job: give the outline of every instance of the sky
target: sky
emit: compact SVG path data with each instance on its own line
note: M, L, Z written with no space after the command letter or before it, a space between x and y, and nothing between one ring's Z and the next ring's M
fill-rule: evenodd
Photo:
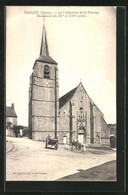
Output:
M43 15L45 19L45 25L47 34L47 38L50 56L58 63L59 75L59 97L60 97L77 86L81 81L89 96L102 112L107 123L116 123L116 7L88 7L83 6L79 7L67 6L46 7L40 6L7 6L6 9L6 106L11 106L11 103L14 103L16 112L18 117L18 124L28 126L28 100L29 80L35 60L39 57L41 43L43 23Z

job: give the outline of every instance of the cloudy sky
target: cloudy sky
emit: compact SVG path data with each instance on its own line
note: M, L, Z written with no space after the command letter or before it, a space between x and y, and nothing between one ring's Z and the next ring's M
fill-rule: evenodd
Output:
M15 103L15 109L18 116L18 124L23 125L28 125L28 100L29 78L32 72L32 68L35 61L39 56L40 50L42 32L43 22L43 16L44 14L50 56L58 63L59 73L59 97L60 97L78 85L81 80L88 94L102 112L107 123L116 123L116 7L59 7L25 6L8 6L6 9L6 105L11 107L11 103Z

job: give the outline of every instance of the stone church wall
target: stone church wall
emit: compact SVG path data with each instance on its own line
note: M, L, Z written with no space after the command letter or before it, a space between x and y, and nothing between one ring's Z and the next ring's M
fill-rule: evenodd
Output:
M101 118L102 114L100 110L98 109L96 105L92 106L94 107L94 143L96 144L100 143L99 144L101 143ZM99 137L99 141L97 141L97 134Z
M80 109L81 105L83 108L84 112L84 115L85 113L87 118L86 125L86 137L85 143L89 144L90 142L90 102L92 102L82 86L81 84L76 91L74 95L70 100L72 105L72 117L73 115L72 122L72 130L73 134L72 136L72 140L78 140L78 117ZM60 119L59 117L60 123L60 128L61 134L65 135L68 131L70 135L70 123L69 119L70 113L70 105L69 100L60 110ZM83 101L82 106L81 103L81 94L82 96L82 103Z
M65 135L68 139L69 137L69 107L67 102L63 107L64 108L60 109L59 124L59 128L58 135L60 144L61 143L63 143L63 138Z
M78 135L78 129L77 116L80 112L80 107L84 107L83 108L84 115L86 115L87 119L86 123L83 124L86 126L86 130L85 143L89 143L90 139L89 141L90 131L90 115L89 102L90 100L87 94L83 88L82 85L80 85L77 90L75 94L72 99L72 102L73 100L75 106L74 107L74 112L75 120L74 118L75 124L75 130L77 133ZM82 98L82 104L81 101L81 96ZM78 140L78 137L77 138Z
M90 142L91 137L90 128L90 101L92 104L92 102L89 96L87 95L85 96L87 96L86 100L87 98L86 102L87 100L87 109L86 107L87 113L87 144L91 143Z
M47 117L52 116L54 116L55 112L55 103L54 102L50 102L36 101L32 101L32 114L36 116L49 116Z
M47 131L51 132L49 131L54 131L55 125L55 118L53 117L50 118L46 117L38 117L34 116L33 119L33 124L32 125L34 130L37 131L41 131L41 132L46 131L49 132Z
M46 138L49 134L53 139L55 135L55 133L50 131L50 132L45 131L47 132L41 132L37 131L36 133L36 131L34 132L33 130L32 135L32 140L39 141L46 141Z
M36 61L35 64L33 72L33 77L37 77L42 78L44 77L44 66L47 65L49 66L50 74L50 79L47 80L53 79L54 81L55 77L55 69L56 65L54 64L50 64L46 62L47 63ZM58 79L58 75L57 73L57 77ZM58 69L57 70L58 72Z
M110 145L109 132L108 130L106 120L105 122L104 117L102 113L95 104L94 109L94 133L95 131L94 138L95 141L94 142L95 144L99 144L104 146L108 146ZM98 138L99 135L99 140Z
M110 130L109 130L106 122L102 116L101 117L101 130L102 128L101 135L101 139L102 137L101 142L101 143L103 146L107 146L110 147Z
M40 62L36 61L34 67L33 73L31 77L30 78L29 99L29 125L30 137L34 140L45 140L47 135L51 135L54 139L55 135L55 69L56 65L52 64L48 64L48 65L50 69L50 78L44 78L44 67L47 63ZM58 96L59 91L58 80L58 72L56 75L56 82L57 100L59 95ZM59 118L59 100L57 103L57 115ZM57 124L57 129L59 128L59 124Z
M55 88L51 87L53 88L49 87L46 88L42 87L33 85L33 99L36 100L41 101L42 100L47 102L50 101L55 101Z

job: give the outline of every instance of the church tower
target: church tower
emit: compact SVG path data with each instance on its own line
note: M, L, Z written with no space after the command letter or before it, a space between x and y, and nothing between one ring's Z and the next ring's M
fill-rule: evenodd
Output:
M35 61L33 68L33 72L31 76L30 77L29 98L29 137L34 140L45 140L47 135L50 135L52 138L57 137L58 124L59 110L59 92L58 71L57 64L49 55L48 45L47 41L46 30L44 23L43 25L42 39L41 43L40 54L39 58Z

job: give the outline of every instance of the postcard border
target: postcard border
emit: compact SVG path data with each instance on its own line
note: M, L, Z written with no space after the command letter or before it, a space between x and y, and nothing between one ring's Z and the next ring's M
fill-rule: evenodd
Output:
M13 182L4 182L5 160L4 152L5 150L5 139L2 138L6 136L3 130L0 136L0 145L3 150L0 150L0 154L3 158L2 167L2 177L0 177L0 182L3 189L0 191L13 192L69 192L96 192L125 191L125 177L124 173L125 163L124 165L125 157L125 137L124 139L125 131L125 112L124 108L125 104L125 84L124 86L125 80L125 68L126 64L125 57L125 23L126 25L125 16L125 10L126 12L125 6L117 8L117 21L118 25L117 28L117 111L118 109L117 116L117 130L118 128L117 135L117 182L61 182L55 182L57 181L49 182L34 182L36 181L31 182L29 181L25 182L25 181L21 182L17 181ZM2 115L0 123L0 129L4 129L5 115L5 86L5 59L4 55L5 51L4 33L4 6L11 5L35 5L35 4L28 4L25 0L24 4L16 3L16 1L10 2L6 0L6 4L3 5L0 14L2 14L2 30L0 33L2 34L1 38L2 42L2 46L0 50L0 53L3 66L0 69L0 79L2 94L2 100L0 103L0 112L2 109ZM38 3L40 2L36 0L36 6L37 4L41 6L48 5L52 5L56 6L57 1L50 1L42 3ZM73 1L68 1L68 5L74 6ZM63 2L63 6L66 6L67 4ZM107 7L111 4L107 3ZM78 4L80 5L81 0ZM84 4L83 6L85 6L85 2ZM95 6L95 2L94 4L93 6ZM99 6L98 4L97 2L97 6ZM4 186L3 188L3 184L5 184ZM103 3L102 4L104 7Z

